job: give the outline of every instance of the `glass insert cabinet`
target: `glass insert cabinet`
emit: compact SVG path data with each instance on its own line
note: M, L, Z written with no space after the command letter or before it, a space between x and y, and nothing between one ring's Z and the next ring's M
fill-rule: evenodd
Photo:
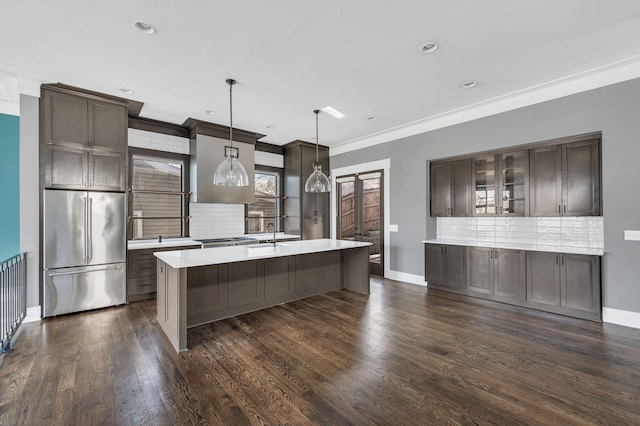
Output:
M489 215L507 215L522 216L526 215L527 207L526 203L528 186L528 151L522 150L474 157L473 163L474 193L474 212L476 216Z

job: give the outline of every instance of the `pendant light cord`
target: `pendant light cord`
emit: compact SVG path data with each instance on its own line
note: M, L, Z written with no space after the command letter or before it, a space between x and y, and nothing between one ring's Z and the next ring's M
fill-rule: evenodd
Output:
M316 163L320 162L319 161L318 144L319 144L318 133L318 122L319 110L314 110L314 112L316 115Z
M235 85L235 80L231 79L230 79L226 81L229 85L230 89L230 97L229 101L230 105L230 145L233 149L233 117L232 96L232 90L234 83Z

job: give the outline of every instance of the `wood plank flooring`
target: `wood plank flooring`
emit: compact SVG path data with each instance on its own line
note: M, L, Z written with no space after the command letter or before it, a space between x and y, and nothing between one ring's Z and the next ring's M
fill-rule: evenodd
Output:
M149 301L25 324L12 352L0 357L0 425L176 425L311 424L402 425L427 424L640 425L640 330L562 317L392 281L372 278L372 293L369 297L346 291L333 292L188 330L189 352L176 354L155 323L155 301Z

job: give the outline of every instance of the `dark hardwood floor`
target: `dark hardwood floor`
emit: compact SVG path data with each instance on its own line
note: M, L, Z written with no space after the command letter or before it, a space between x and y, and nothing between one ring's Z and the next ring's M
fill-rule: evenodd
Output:
M13 351L0 357L0 425L120 425L363 424L521 424L564 425L575 424L640 425L640 330L567 318L391 281L372 279L372 294L368 297L342 290L188 330L189 352L176 354L155 323L155 301L150 301L25 324Z

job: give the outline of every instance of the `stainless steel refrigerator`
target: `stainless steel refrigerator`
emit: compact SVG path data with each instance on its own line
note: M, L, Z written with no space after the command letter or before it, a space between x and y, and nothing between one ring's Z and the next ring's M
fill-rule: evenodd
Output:
M47 317L125 303L126 291L126 207L125 193L55 190L44 190L44 287L43 316Z

